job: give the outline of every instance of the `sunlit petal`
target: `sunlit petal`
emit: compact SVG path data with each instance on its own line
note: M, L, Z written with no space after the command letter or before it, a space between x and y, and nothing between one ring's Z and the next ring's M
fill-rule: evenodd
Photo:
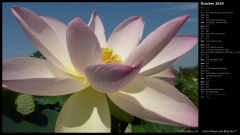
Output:
M162 71L171 66L184 55L188 52L197 44L198 40L198 38L194 36L186 35L178 35L173 38L173 39L159 54L146 65L141 69L141 75L150 75L155 74Z
M106 98L104 94L99 93L91 88L89 86L89 88L74 94L65 102L58 117L55 128L55 132L109 132L112 130L110 129L111 125L110 112Z
M132 64L134 63L140 58L144 59L144 65L145 65L153 59L160 51L164 49L165 46L169 43L189 17L189 15L185 15L173 19L165 23L159 27L154 31L147 36L130 54L127 58L125 62L127 64Z
M154 77L165 81L172 85L175 85L176 83L175 74L174 74L172 69L170 68L169 68L165 69L165 70L151 76L152 77Z
M86 87L84 83L76 78L67 74L53 66L53 65L46 60L35 58L27 57L19 58L13 59L3 62L3 72L2 70L3 75L2 82L5 88L6 88L13 91L34 95L44 95L51 96L62 95L71 93L79 91L84 88Z
M132 50L136 47L140 40L141 39L144 27L144 22L142 17L138 16L134 16L127 19L118 25L114 30L110 36L107 42L107 47L113 49L114 51L114 53L119 54L124 61L126 58Z
M122 90L118 92L112 94L108 94L111 100L122 109L130 114L146 120L162 124L179 125L183 126L198 127L198 110L188 98L177 90L176 88L163 81L159 79L148 77L139 77L131 84Z
M12 11L21 27L36 46L39 51L53 64L57 67L67 72L68 70L66 66L64 65L68 65L69 62L70 64L68 53L67 53L63 43L62 44L62 39L60 40L58 36L61 34L56 34L55 30L53 30L51 26L43 20L40 16L28 9L21 7L11 7Z
M69 54L73 64L77 71L84 73L84 68L90 65L94 64L98 64L102 63L102 54L100 45L97 38L91 29L79 18L75 18L68 24L67 31L67 42Z
M94 32L97 37L99 42L101 46L101 47L105 47L106 45L106 40L104 26L99 15L98 15L96 11L93 11L91 18L88 25Z

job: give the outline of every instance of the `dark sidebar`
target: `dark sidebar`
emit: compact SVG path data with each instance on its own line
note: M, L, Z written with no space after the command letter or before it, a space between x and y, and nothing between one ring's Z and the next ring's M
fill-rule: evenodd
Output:
M240 49L239 24L240 26L239 17L239 8L237 9L236 3L228 1L223 1L203 0L199 2L199 133L239 133L239 114L240 116L239 108L239 101L240 97L239 93L240 89L239 85L240 83Z

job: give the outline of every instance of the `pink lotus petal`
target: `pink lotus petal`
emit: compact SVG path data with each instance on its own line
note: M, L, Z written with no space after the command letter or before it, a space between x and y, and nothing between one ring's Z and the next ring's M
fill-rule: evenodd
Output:
M176 75L174 73L172 68L168 68L163 71L156 74L152 75L152 77L164 77L175 78Z
M174 87L165 82L155 78L149 77L139 77L134 81L126 87L120 91L115 93L108 93L108 97L119 107L130 114L137 117L150 121L162 124L176 125L181 126L198 127L198 110L190 100L186 96L181 93Z
M72 79L68 78L31 78L33 79L15 80L7 80L2 82L2 83L7 86L4 88L6 88L13 91L28 94L42 96L55 96L64 95L72 93L77 92L85 88L86 88L85 84L79 80Z
M67 48L66 37L66 25L62 22L61 21L51 17L47 16L40 16L40 18L48 24L55 33L61 42L66 52L68 52Z
M165 69L165 70L151 76L152 77L154 77L165 81L174 86L175 84L176 86L176 82L175 75L172 70L171 68L169 68Z
M142 69L140 74L143 75L150 75L155 74L162 71L167 68L168 68L178 60L185 54L191 50L197 43L198 42L198 38L194 36L186 35L176 35L172 40L156 57L145 66Z
M55 67L50 63L47 60L29 57L18 57L20 58L16 58L8 60L3 62L3 67L2 65L3 71L2 69L3 76L2 80L16 80L21 79L40 78L71 78L71 76Z
M105 95L98 92L94 90L90 87L89 87L85 89L84 90L74 94L65 102L59 114L57 119L55 128L55 132L106 132L110 132L111 130L111 117L109 108L107 100Z
M123 60L127 59L126 58L132 50L136 47L140 40L141 39L144 27L144 21L142 17L137 16L133 16L125 20L116 27L112 33L108 40L107 45L108 48L112 48L116 54L120 55Z
M71 59L74 66L78 72L84 73L84 68L90 65L94 64L98 64L102 63L102 54L100 46L97 38L93 32L89 27L84 24L80 18L75 18L68 24L67 33L67 43L70 56Z
M189 17L189 15L185 15L173 19L165 23L159 27L154 31L147 36L130 54L127 58L125 62L127 64L132 64L136 62L140 58L144 59L144 65L145 65L153 59L160 51L164 49L164 48L171 40Z
M125 65L119 64L106 64L92 65L86 68L85 71L86 76L88 79L92 87L101 92L114 92L126 86L136 77L141 68L142 62L141 60L140 62L139 62L132 66Z
M60 41L61 41L65 52L63 52L67 55L65 57L67 61L65 62L67 63L63 63L66 68L68 69L67 72L69 72L71 75L71 71L70 73L69 70L75 72L77 72L73 66L73 65L70 58L68 51L66 40L66 25L60 21L54 18L49 17L45 16L40 16L42 20L44 20L52 29L58 37Z
M105 47L106 45L106 40L104 26L99 15L95 12L97 11L93 11L91 18L88 25L94 32L96 35L101 46L101 47Z
M50 96L62 95L71 93L79 91L84 88L86 87L80 80L63 72L52 65L46 60L44 60L36 58L27 57L25 58L18 58L6 61L3 64L3 69L2 73L3 73L2 83L4 87L10 90L17 92L29 94L33 95Z
M22 7L11 7L12 11L18 22L22 28L28 36L33 42L36 46L39 51L53 64L57 67L67 72L67 68L63 65L70 62L67 58L69 57L64 48L64 46L58 36L55 32L45 21L41 19L42 18L30 10Z

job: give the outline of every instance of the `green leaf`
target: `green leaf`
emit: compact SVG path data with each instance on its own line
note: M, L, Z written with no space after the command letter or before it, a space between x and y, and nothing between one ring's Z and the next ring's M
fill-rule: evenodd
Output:
M145 133L146 131L143 126L137 125L133 126L131 126L132 130L132 133Z
M28 115L23 116L18 111L17 113L16 107L15 100L19 94L19 93L14 92L6 90L3 91L2 114L2 128L3 132L54 132L55 123L58 115L58 111L49 110L47 106L44 108L39 107L36 103L36 107L34 112Z
M54 132L55 125L58 114L58 112L50 110L46 109L48 110L38 111L33 113L29 116L17 116L13 117L14 115L12 117L4 115L2 117L2 128L3 132Z
M179 67L179 69L177 70L175 70L176 78L176 88L177 88L185 95L197 106L198 106L198 81L196 80L198 77L198 67L197 65L193 67Z
M35 99L38 104L45 105L50 104L52 105L57 103L60 103L58 104L62 106L66 100L67 100L70 95L69 93L68 95L58 96L36 96Z

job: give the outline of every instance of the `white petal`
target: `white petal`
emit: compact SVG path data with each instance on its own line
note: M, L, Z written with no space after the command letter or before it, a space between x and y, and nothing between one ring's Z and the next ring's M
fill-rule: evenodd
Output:
M67 68L67 72L69 72L69 73L74 75L78 74L75 72L77 72L73 66L72 61L71 63L70 54L69 56L66 40L66 25L60 21L54 18L49 17L45 16L40 16L41 18L42 19L49 25L58 37L59 39L62 43L64 49L64 53L66 53L65 57L67 61L66 62L68 63L63 63L66 68Z
M18 58L10 60L3 62L3 72L2 70L3 75L2 82L5 88L18 92L23 93L34 95L51 96L62 95L71 93L79 91L87 86L85 86L80 80L63 72L52 65L46 60L28 57L24 58Z
M175 78L175 75L172 68L168 68L163 71L156 74L152 75L152 77L164 77Z
M176 34L178 31L189 17L189 15L185 15L173 19L165 23L159 27L154 31L147 36L131 53L127 58L125 62L127 64L131 64L136 62L140 58L144 59L144 65L145 65L149 62L166 46Z
M47 16L40 16L40 18L48 24L52 29L58 37L62 44L65 50L68 52L67 50L66 35L66 25L62 22L54 18Z
M111 130L111 123L110 112L107 101L105 95L97 92L91 88L89 86L89 88L74 94L65 102L58 117L55 128L55 132L110 132Z
M67 43L70 56L71 59L74 66L78 72L84 73L84 68L90 65L94 64L98 64L102 63L102 55L101 48L100 46L97 38L93 32L89 27L84 24L80 18L75 18L68 24L67 33Z
M113 102L122 109L130 114L143 119L154 122L162 124L179 125L183 126L198 127L198 110L193 104L186 96L181 93L174 87L165 82L155 78L147 77L139 77L131 84L127 87L120 91L112 94L107 94Z
M30 10L22 7L14 7L13 6L12 11L21 27L36 46L39 51L53 64L57 67L67 72L68 68L64 66L69 64L69 62L67 58L69 57L64 48L64 46L59 38L56 34L54 30L39 16Z
M95 12L97 11L93 11L91 18L88 25L94 32L96 35L101 46L101 47L105 47L106 45L106 40L104 26L99 15Z
M36 58L30 57L18 57L20 58L16 58L8 60L3 62L3 71L2 69L3 76L2 80L17 80L35 78L71 78L71 76L55 67L50 63L47 60L43 59Z
M152 77L154 77L165 81L172 85L176 85L176 82L175 75L172 70L171 68L169 68L165 69L165 70L151 76Z
M114 92L126 86L133 80L134 80L141 68L142 61L139 61L139 62L132 66L125 65L119 64L104 64L92 65L86 68L85 71L86 76L88 79L92 87L96 89L97 91L102 92Z
M121 57L124 61L126 58L132 50L136 47L140 40L141 39L144 27L144 21L142 17L136 16L134 16L127 19L118 25L114 30L110 36L108 42L107 41L107 46L108 48L112 48L114 52L115 53L121 56Z
M188 52L197 44L198 40L198 38L194 36L186 35L178 35L173 38L173 39L156 57L145 66L143 67L141 71L141 75L150 75L155 74L162 71L167 68L168 68L187 53Z
M6 86L5 88L16 92L28 94L32 95L45 96L55 96L64 95L72 93L77 92L87 87L86 86L83 82L82 82L79 80L67 78L31 78L33 79L14 80L10 80L2 81L2 83Z

